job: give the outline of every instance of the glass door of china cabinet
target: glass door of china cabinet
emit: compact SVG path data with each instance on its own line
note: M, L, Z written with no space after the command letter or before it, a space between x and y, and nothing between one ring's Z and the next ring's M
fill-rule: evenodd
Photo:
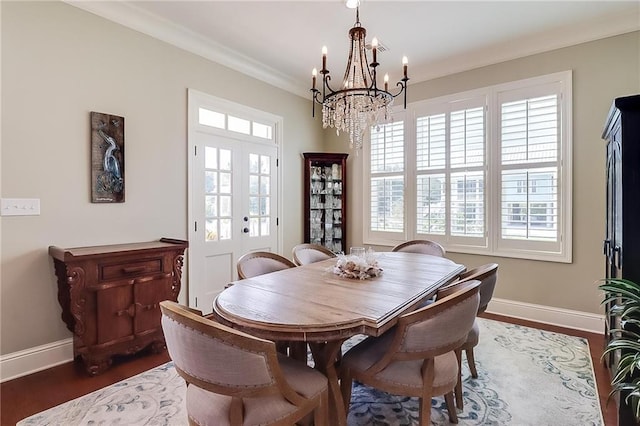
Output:
M305 229L304 234L305 242L321 245L337 253L346 252L346 191L347 185L346 162L348 154L342 153L304 153L304 223Z

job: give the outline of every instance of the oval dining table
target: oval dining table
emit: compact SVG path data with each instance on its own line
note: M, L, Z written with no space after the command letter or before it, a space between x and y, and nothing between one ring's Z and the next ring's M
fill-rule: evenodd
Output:
M275 341L302 341L308 343L314 358L315 368L327 375L329 385L329 408L331 425L347 426L347 414L340 390L336 360L342 344L346 339L359 334L379 336L395 325L400 315L412 310L423 301L435 294L438 288L455 280L467 268L446 258L422 254L402 252L380 252L373 254L383 272L378 276L363 280L340 277L332 271L336 263L336 258L270 273L234 282L218 295L214 302L213 315L218 321L254 336Z

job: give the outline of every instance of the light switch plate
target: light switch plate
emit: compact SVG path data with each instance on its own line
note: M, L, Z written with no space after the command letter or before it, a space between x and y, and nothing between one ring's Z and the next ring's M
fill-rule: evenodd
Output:
M40 199L16 199L4 198L0 200L0 216L19 216L40 215Z

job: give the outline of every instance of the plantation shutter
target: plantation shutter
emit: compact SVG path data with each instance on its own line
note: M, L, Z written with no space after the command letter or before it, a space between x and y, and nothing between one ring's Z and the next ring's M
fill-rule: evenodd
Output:
M543 93L557 90L554 85L539 87L537 91L518 91L502 93L499 97L500 163L500 226L499 237L500 245L506 248L535 247L539 250L559 251L561 239L559 222L561 205L560 200L561 183L559 177L561 173L560 151L561 141L560 93Z
M485 187L486 173L486 118L485 114L486 97L481 96L458 102L445 102L432 104L416 115L416 131L416 201L415 212L416 233L419 238L433 239L444 244L455 243L478 247L486 247L486 195Z
M404 122L400 121L382 125L379 129L371 128L370 159L371 168L370 177L370 231L377 232L404 232L405 228L404 219L404 199L405 195L404 180L405 163L404 138Z

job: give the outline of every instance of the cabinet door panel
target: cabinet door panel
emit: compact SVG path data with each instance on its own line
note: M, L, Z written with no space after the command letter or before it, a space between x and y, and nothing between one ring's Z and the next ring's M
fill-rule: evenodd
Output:
M112 287L96 292L97 318L97 344L102 345L111 343L133 335L133 317L135 314L135 309L132 289L132 285L121 285L123 286Z
M614 167L614 172L612 185L613 187L613 200L611 216L613 221L612 228L613 243L612 245L613 253L611 259L612 266L614 271L613 276L621 277L622 261L623 233L623 208L622 163L621 130L619 126L614 134L612 142L610 143L612 151Z
M161 311L159 306L159 302L170 298L167 289L170 288L170 277L162 276L157 276L147 280L142 280L134 285L134 296L136 307L136 312L134 326L134 333L137 335L155 331L161 328Z

